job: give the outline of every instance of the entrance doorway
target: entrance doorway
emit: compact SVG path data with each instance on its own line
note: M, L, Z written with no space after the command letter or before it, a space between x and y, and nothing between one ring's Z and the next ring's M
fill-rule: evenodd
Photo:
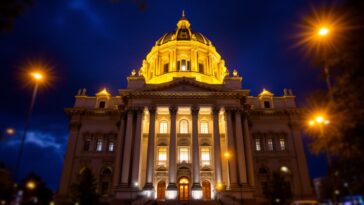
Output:
M203 198L205 200L211 200L211 185L209 181L206 180L202 182Z
M189 194L190 190L189 179L185 177L184 177L180 179L178 185L178 199L181 200L189 200Z
M164 200L165 198L166 185L165 181L160 181L157 186L157 200Z

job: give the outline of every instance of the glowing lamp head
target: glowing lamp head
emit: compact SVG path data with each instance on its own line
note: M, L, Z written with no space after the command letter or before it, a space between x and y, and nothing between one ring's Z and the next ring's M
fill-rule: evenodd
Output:
M326 27L321 27L318 31L318 35L321 36L327 36L330 32L330 30Z
M5 131L7 135L14 135L15 134L15 130L12 128L7 128L6 131Z
M323 116L320 115L316 117L315 120L316 122L320 124L324 122L325 121Z
M44 77L42 73L38 72L32 72L31 75L35 81L39 82L39 81L43 80Z
M28 181L26 184L26 188L30 190L34 190L36 187L36 183L33 181Z

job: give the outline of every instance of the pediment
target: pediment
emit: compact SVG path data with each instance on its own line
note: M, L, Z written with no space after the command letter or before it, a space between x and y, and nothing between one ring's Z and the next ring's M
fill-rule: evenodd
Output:
M174 92L178 91L185 92L210 92L227 91L227 87L226 89L223 85L215 85L203 83L199 82L194 79L188 78L178 78L173 81L161 84L148 86L148 87L143 90L146 91L170 91Z

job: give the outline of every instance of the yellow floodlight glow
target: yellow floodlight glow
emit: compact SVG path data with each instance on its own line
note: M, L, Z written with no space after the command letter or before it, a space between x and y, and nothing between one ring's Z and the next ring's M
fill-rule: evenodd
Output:
M216 188L218 191L221 191L223 187L223 184L221 183L217 183Z
M330 33L330 29L326 27L321 27L318 31L318 35L321 36L326 36Z
M224 155L225 158L228 159L232 156L231 155L230 152L225 152Z

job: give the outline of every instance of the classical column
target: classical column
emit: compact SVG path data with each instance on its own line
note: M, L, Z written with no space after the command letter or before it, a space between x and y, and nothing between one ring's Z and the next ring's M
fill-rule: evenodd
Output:
M119 131L117 139L116 150L116 155L114 172L113 177L113 186L115 186L119 185L120 181L121 173L122 152L122 147L124 139L125 127L125 120L126 116L124 110L122 110L121 113L120 118Z
M215 177L216 183L221 183L222 181L221 161L221 151L219 125L219 116L220 108L218 107L214 107L213 110L213 127L214 145L214 150L215 168Z
M226 108L227 129L228 139L228 151L230 154L231 158L226 160L228 160L228 164L229 176L230 186L227 188L231 189L234 188L239 187L237 179L237 172L236 159L235 144L233 128L232 121L232 116L233 110L230 108Z
M176 159L176 118L177 110L178 110L176 106L171 106L170 108L169 106L170 116L170 123L171 121L170 130L170 134L169 153L169 169L168 167L169 175L169 183L167 189L168 190L173 190L177 191L176 182L176 166L177 168ZM175 198L174 194L177 192L173 192L172 197L170 194L169 198Z
M246 159L248 166L248 170L247 168L248 174L248 181L250 186L255 186L255 182L254 169L253 164L254 164L253 160L252 149L251 147L253 146L251 142L251 138L249 132L250 134L249 128L247 116L247 111L244 111L243 119L244 131L244 142L246 153Z
M193 160L192 158L193 166L193 179L192 192L192 196L194 199L198 199L202 198L202 191L200 183L200 154L199 149L198 128L198 121L199 107L194 105L191 109L192 117L192 144Z
M147 172L146 183L144 187L145 190L153 190L153 184L154 164L154 157L155 137L155 117L156 107L154 106L149 106L149 119L150 117L149 124L149 132L148 139L147 158Z
M236 143L236 147L239 152L237 152L238 167L239 173L239 178L240 184L247 184L247 174L245 153L243 137L241 117L240 110L237 110L235 113L235 123Z
M142 122L143 110L143 109L144 108L137 108L136 111L137 115L135 132L134 141L133 151L132 170L132 185L135 189L136 188L140 185L139 181L140 165L140 158L141 148L140 150L141 144Z
M127 121L125 139L124 148L122 165L121 186L124 187L128 187L129 177L130 165L132 140L133 120L133 114L134 114L133 110L129 109L127 115Z

